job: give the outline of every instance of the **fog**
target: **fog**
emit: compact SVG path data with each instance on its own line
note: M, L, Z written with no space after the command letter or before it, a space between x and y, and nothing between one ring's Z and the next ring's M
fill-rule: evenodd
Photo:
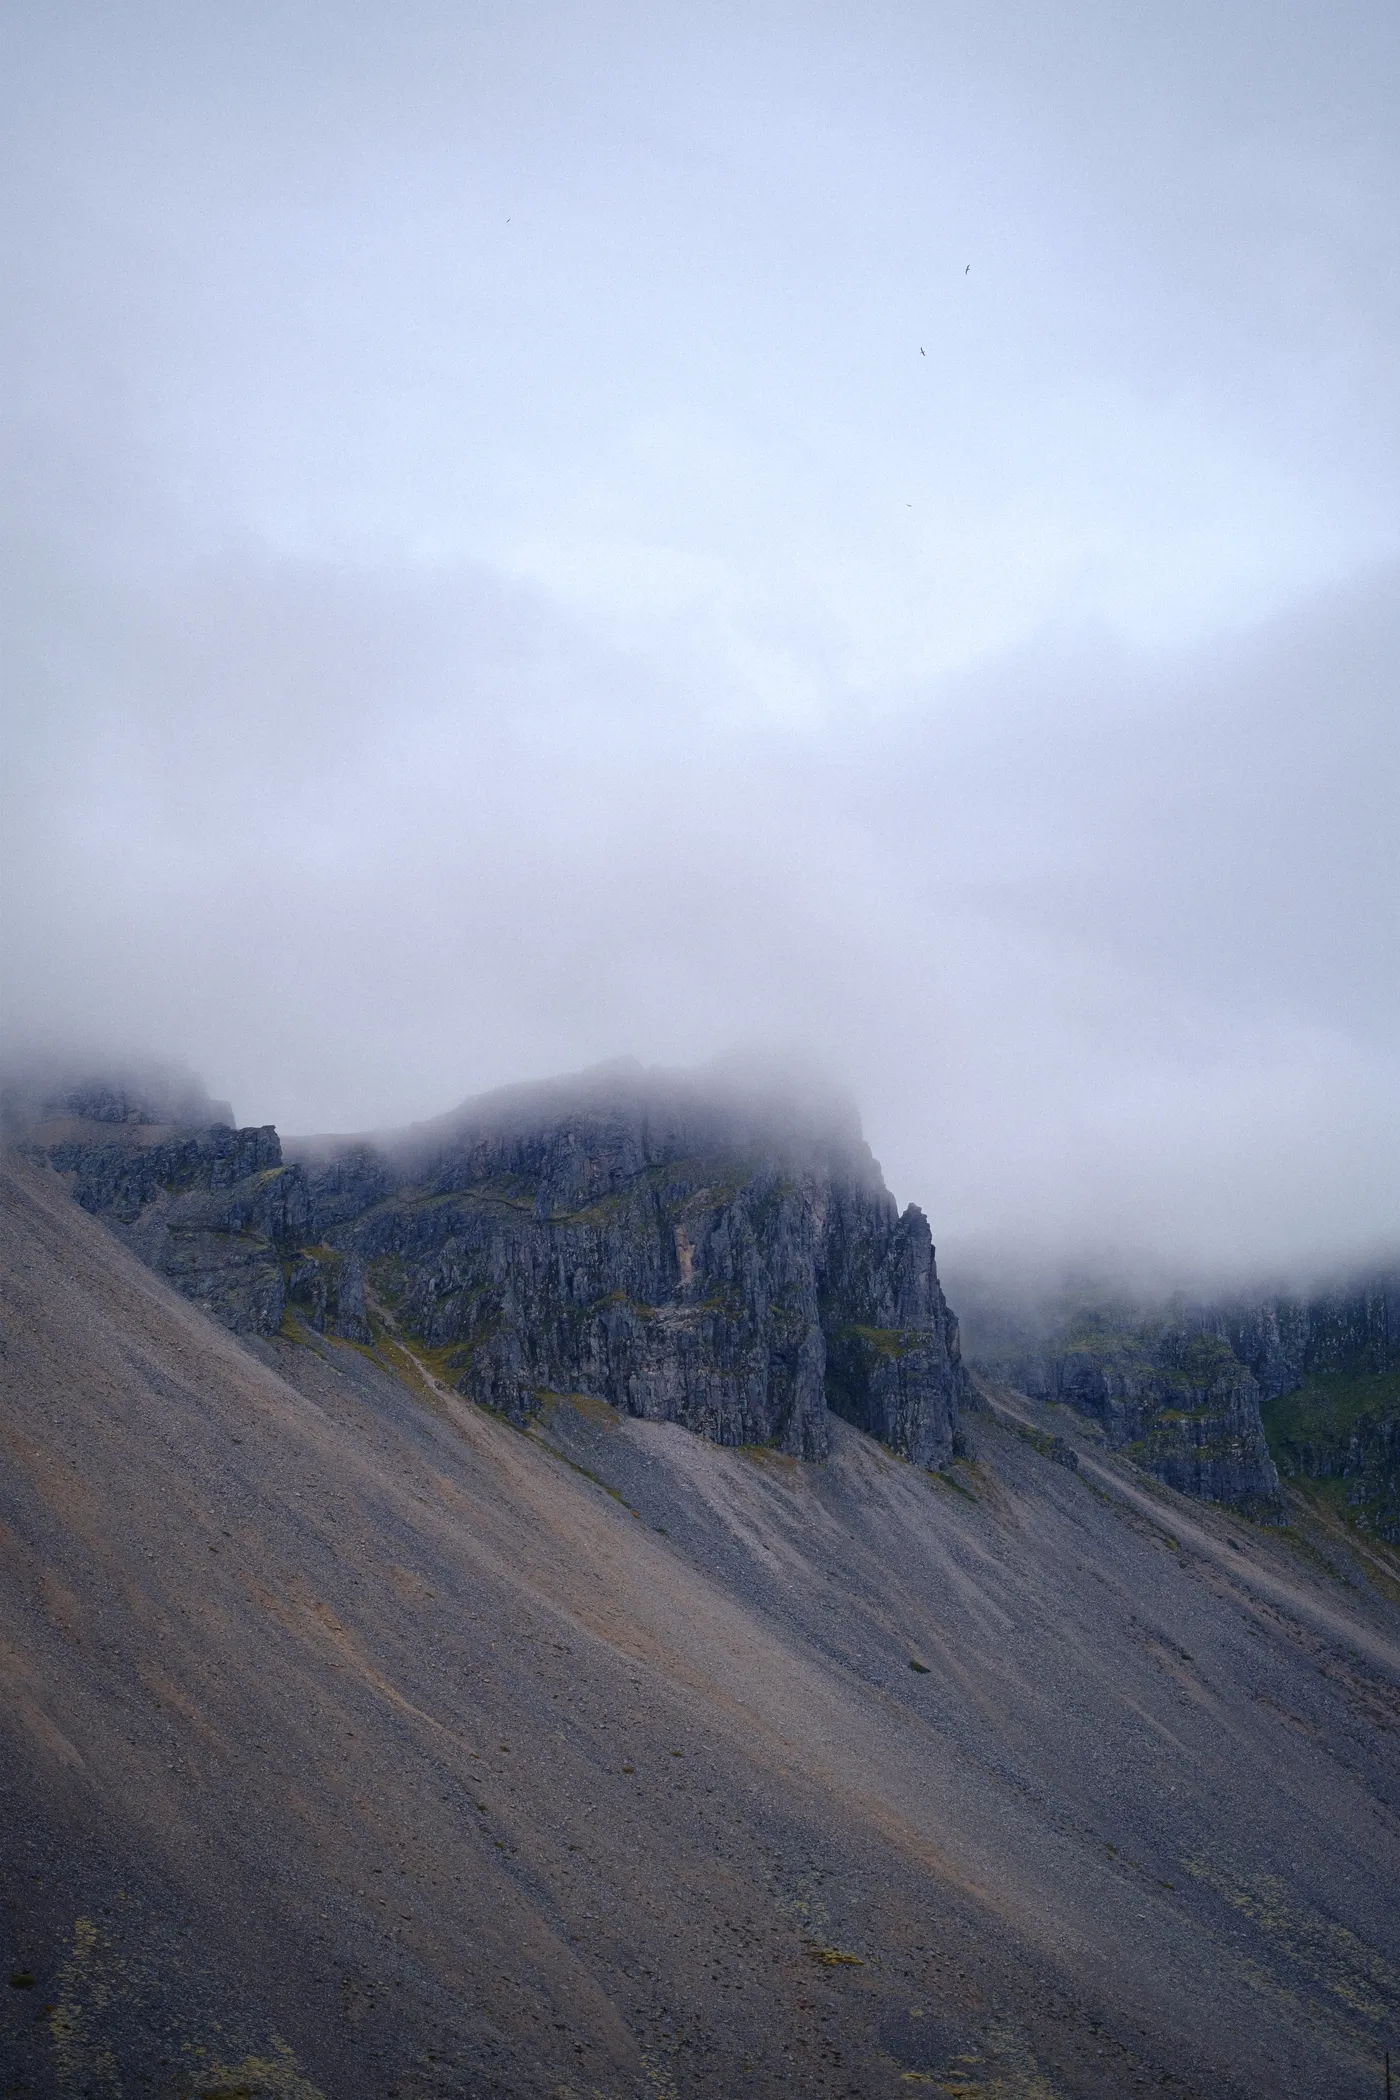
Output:
M1400 142L1394 9L877 6L873 9L363 6L43 6L6 11L6 552L3 1025L6 1041L182 1059L244 1119L300 1132L406 1123L486 1088L632 1054L650 1064L792 1054L852 1091L892 1186L927 1209L945 1263L1126 1251L1184 1273L1334 1266L1400 1243Z

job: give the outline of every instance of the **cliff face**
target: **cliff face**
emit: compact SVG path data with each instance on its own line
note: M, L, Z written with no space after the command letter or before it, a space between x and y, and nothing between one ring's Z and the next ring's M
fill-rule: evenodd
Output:
M549 1089L517 1090L395 1139L307 1145L287 1164L274 1129L172 1133L40 1128L32 1142L72 1183L78 1202L113 1225L143 1258L236 1331L273 1334L288 1317L357 1340L378 1316L431 1356L434 1369L467 1396L521 1420L549 1393L583 1393L643 1419L675 1422L723 1444L768 1444L809 1459L827 1453L830 1408L923 1466L951 1457L968 1392L955 1323L939 1287L928 1223L913 1205L900 1215L850 1117L800 1111L777 1099L715 1099L690 1083L628 1072Z
M1321 1292L1309 1297L1274 1295L1248 1305L1225 1308L1218 1316L1220 1328L1241 1360L1251 1366L1265 1402L1302 1386L1310 1379L1383 1375L1400 1370L1400 1273L1380 1273L1345 1287Z
M1136 1321L1099 1310L1073 1315L1049 1344L1017 1351L995 1366L998 1375L1036 1398L1062 1401L1101 1422L1110 1445L1124 1450L1146 1469L1179 1491L1233 1506L1269 1522L1282 1516L1278 1475L1263 1432L1258 1381L1221 1335L1164 1322Z
M1310 1299L1278 1299L1233 1320L1231 1331L1236 1350L1254 1360L1265 1394L1262 1419L1281 1473L1287 1478L1315 1483L1340 1498L1355 1525L1393 1543L1400 1543L1400 1273L1377 1273L1351 1288L1322 1293Z
M133 1120L118 1136L71 1121L42 1148L52 1167L72 1177L73 1194L82 1207L114 1227L143 1260L238 1333L275 1333L285 1315L288 1252L311 1234L306 1176L283 1166L277 1133L271 1126L238 1130L221 1125L181 1133Z
M825 1209L818 1299L826 1350L826 1393L832 1410L920 1463L942 1463L958 1446L957 1412L970 1391L961 1365L958 1331L938 1281L930 1229L922 1211L912 1205L899 1217L890 1197L845 1190Z
M985 1370L1037 1398L1063 1401L1101 1422L1108 1439L1173 1487L1267 1518L1283 1513L1279 1477L1337 1483L1352 1521L1394 1542L1400 1534L1400 1274L1385 1272L1306 1297L1268 1293L1241 1302L1176 1303L1160 1312L1083 1300L1032 1316L993 1306L977 1359Z
M389 1316L430 1349L458 1389L517 1419L533 1410L542 1392L589 1394L643 1419L675 1422L726 1445L765 1443L810 1459L827 1452L829 1407L922 1465L951 1457L965 1385L954 1322L938 1286L928 1225L912 1206L901 1218L854 1126L792 1113L779 1103L712 1100L687 1085L632 1076L585 1083L571 1096L523 1092L469 1111L403 1145L306 1156L311 1201L326 1240L350 1250Z

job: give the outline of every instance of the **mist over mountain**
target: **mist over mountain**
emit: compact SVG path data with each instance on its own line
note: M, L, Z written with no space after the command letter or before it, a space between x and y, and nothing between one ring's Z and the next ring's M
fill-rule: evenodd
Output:
M1380 0L1130 9L1097 0L673 6L250 0L236 9L17 0L0 12L0 1883L0 2089L60 2100L792 2100L1357 2099L1400 2057L1400 479L1400 12Z
M298 1131L395 1127L491 1087L618 1057L692 1065L737 1045L802 1052L855 1094L892 1187L937 1208L945 1248L1124 1249L1169 1269L1349 1266L1394 1239L1400 1168L1396 449L1400 336L1391 263L1400 211L1392 9L1360 4L1328 23L1254 6L1125 24L1090 0L1063 11L881 8L862 26L761 7L746 21L414 7L412 21L311 2L293 27L260 5L231 25L150 8L6 13L11 301L4 319L7 680L1 936L7 1040L180 1055L249 1122Z
M0 2069L41 2096L139 2089L315 2100L337 2095L790 2095L883 2100L913 2083L965 2100L1106 2100L1156 2085L1193 2100L1344 2100L1373 2082L1400 2009L1393 1744L1400 1697L1400 1293L1386 1284L1332 1305L1146 1320L1103 1310L1025 1357L966 1370L923 1213L896 1205L846 1103L618 1064L544 1085L511 1087L397 1134L282 1143L274 1127L155 1120L217 1104L177 1071L66 1072L16 1103L0 1170L0 1825L5 1835Z
M676 1423L722 1444L770 1446L808 1461L828 1456L834 1415L876 1437L903 1459L939 1469L971 1448L964 1417L982 1390L963 1365L964 1334L943 1292L926 1215L891 1198L849 1099L800 1067L731 1059L704 1069L668 1071L621 1059L579 1074L497 1090L402 1131L282 1141L273 1125L233 1128L193 1077L169 1066L31 1069L3 1084L10 1136L24 1156L48 1166L148 1264L240 1336L297 1339L310 1333L408 1351L455 1393L526 1426L553 1395L579 1393L636 1418ZM969 1358L983 1380L1085 1417L1137 1466L1171 1488L1273 1525L1290 1522L1280 1473L1340 1483L1344 1524L1400 1545L1400 1265L1394 1260L1293 1288L1225 1272L1173 1288L1125 1259L1098 1269L966 1269Z

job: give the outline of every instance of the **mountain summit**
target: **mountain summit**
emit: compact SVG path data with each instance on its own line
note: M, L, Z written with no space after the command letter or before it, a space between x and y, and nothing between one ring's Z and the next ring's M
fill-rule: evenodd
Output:
M703 1080L619 1071L496 1096L394 1137L281 1144L275 1129L166 1122L139 1089L66 1091L0 1160L0 1923L0 2089L60 2100L152 2093L174 2100L891 2100L916 2088L949 2100L1348 2099L1380 2087L1400 2005L1396 1832L1400 1562L1382 1537L1328 1524L1285 1477L1286 1527L1185 1495L1144 1469L1074 1385L1040 1398L979 1380L974 1414L922 1216L896 1209L848 1111Z
M833 1412L920 1465L945 1463L959 1447L959 1410L972 1401L926 1218L915 1205L899 1213L848 1104L809 1085L618 1066L474 1100L435 1122L374 1138L280 1141L272 1127L170 1130L146 1120L80 1116L92 1087L31 1131L31 1149L71 1176L81 1206L115 1226L144 1259L238 1332L268 1335L300 1325L359 1341L386 1327L429 1354L435 1373L462 1395L523 1421L551 1394L580 1393L647 1420L672 1421L726 1445L765 1444L807 1459L826 1455Z

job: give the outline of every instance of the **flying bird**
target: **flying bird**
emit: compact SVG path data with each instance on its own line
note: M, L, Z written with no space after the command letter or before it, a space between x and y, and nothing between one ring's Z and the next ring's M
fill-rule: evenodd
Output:
M965 266L965 274L968 274L970 271L970 263Z

